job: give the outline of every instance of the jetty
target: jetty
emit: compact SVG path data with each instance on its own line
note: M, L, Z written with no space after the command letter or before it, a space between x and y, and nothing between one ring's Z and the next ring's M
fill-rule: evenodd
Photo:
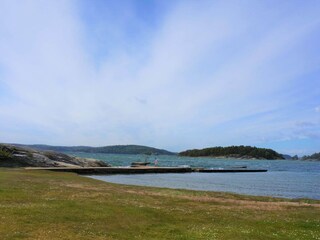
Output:
M269 170L263 169L250 169L234 168L236 169L231 168L229 169L193 169L194 172L207 173L235 173L252 172L266 172Z
M38 167L29 167L25 169L30 170L46 170L60 172L72 172L80 174L135 174L158 173L183 173L192 172L192 168L188 167L156 167L140 166L138 167L80 167L76 168L72 167L50 167L46 168Z
M94 175L117 174L136 174L159 173L188 173L192 172L207 173L234 173L239 172L237 173L250 172L265 172L268 170L262 169L208 169L202 168L180 167L165 167L143 166L136 167L28 167L24 169L31 170L46 170L60 172L73 172L78 174L87 175Z

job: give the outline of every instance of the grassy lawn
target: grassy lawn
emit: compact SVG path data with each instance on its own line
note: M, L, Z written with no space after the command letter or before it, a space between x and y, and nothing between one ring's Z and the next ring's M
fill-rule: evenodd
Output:
M251 197L233 194L179 190L129 186L106 183L69 173L0 169L0 239L137 239L264 239L320 239L320 201L302 200L298 201L260 197Z

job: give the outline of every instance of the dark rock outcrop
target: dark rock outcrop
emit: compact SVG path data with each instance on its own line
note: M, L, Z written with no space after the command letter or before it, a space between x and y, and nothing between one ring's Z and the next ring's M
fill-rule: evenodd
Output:
M70 156L65 154L52 151L38 151L30 148L20 147L15 146L7 144L0 144L0 167L106 167L110 166L110 165L102 161L94 159L82 158Z

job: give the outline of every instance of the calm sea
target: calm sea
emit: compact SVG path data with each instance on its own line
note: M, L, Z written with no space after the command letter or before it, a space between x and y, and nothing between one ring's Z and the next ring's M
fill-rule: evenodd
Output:
M223 159L199 158L190 158L184 157L160 155L156 156L159 166L172 166L187 165L194 167L217 168L217 167L226 168L237 166L246 166L253 169L268 169L267 173L195 173L173 174L146 174L124 175L97 175L89 177L109 182L124 184L148 186L174 188L211 191L219 191L261 196L269 196L291 198L301 198L320 199L320 162L284 160L245 160ZM98 159L105 161L115 166L127 166L134 161L144 161L146 157L142 155L97 154L81 153L72 153L73 155ZM155 158L153 155L148 160L153 163Z

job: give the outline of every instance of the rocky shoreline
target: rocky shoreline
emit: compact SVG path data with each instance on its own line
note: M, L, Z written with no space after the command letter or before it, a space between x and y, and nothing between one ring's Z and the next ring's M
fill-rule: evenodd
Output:
M29 148L23 147L19 147L8 144L0 144L0 167L109 167L110 165L102 161L94 159L74 157L66 154L52 151L40 151Z

